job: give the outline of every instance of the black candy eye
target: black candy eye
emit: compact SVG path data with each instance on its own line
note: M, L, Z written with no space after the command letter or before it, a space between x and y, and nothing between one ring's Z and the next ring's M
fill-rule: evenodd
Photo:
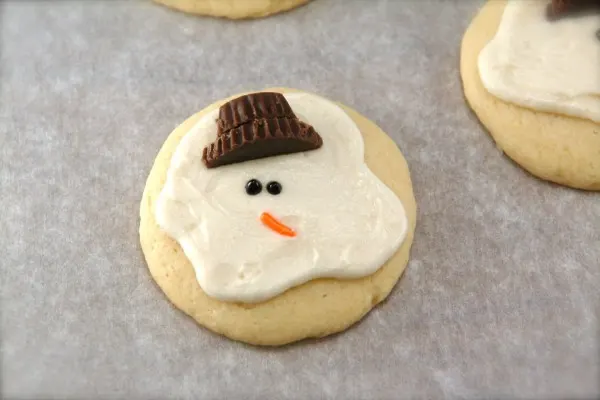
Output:
M281 183L274 181L267 183L267 190L270 194L275 195L277 195L281 193L282 189Z
M247 194L250 195L255 195L259 194L262 190L262 185L259 181L255 179L251 179L246 183L245 188Z

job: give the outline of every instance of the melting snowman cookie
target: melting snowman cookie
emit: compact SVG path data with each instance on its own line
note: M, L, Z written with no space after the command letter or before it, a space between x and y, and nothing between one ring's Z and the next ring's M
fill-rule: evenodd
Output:
M513 0L506 5L498 31L493 39L488 43L479 56L478 66L483 84L490 93L500 98L526 107L589 119L600 123L600 42L596 36L600 20L595 10L600 10L599 0L556 0L549 4L546 0L533 0L529 1ZM578 16L566 18L570 13Z
M364 162L364 142L357 125L340 107L317 96L306 94L255 93L235 99L203 117L181 141L172 159L166 181L156 204L155 215L157 223L180 244L195 270L197 281L205 293L218 300L251 303L268 300L294 287L318 278L346 279L364 277L374 273L398 250L407 233L407 217L403 205L396 195L374 175Z
M464 35L461 53L461 72L466 98L471 106L503 152L535 176L557 183L581 189L600 190L600 137L597 133L600 122L600 42L599 38L600 18L600 0L490 0L482 9Z
M140 243L152 277L173 304L204 327L233 339L257 345L280 345L311 337L320 337L344 330L359 320L389 295L407 265L416 223L416 206L408 166L398 147L379 127L355 111L315 95L291 89L276 89L213 104L190 118L175 129L164 143L149 174L140 206Z

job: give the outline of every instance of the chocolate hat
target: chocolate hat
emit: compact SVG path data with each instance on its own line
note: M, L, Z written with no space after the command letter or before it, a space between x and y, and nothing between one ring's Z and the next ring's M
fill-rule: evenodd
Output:
M589 11L595 8L600 6L600 0L552 0L548 6L547 11L548 17L553 20L557 19L569 14L574 13L579 13Z
M319 149L322 145L322 139L312 126L301 121L297 118L283 95L279 93L260 92L239 97L228 102L220 107L217 123L217 139L204 148L202 159L207 168L212 168L225 165L273 156Z

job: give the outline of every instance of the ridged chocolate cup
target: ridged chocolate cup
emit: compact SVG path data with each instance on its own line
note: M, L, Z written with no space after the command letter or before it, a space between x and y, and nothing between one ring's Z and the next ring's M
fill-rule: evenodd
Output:
M578 14L582 14L588 12L592 12L595 10L600 10L600 0L552 0L547 9L547 17L551 20L556 20L569 15Z
M280 93L266 92L260 92L239 97L232 100L220 107L219 112L219 117L217 121L218 135L222 135L232 129L236 128L253 120L258 119L287 118L297 118L284 96Z
M203 149L202 159L207 168L213 168L225 165L274 156L314 150L320 148L323 143L322 139L312 126L299 120L295 115L284 96L278 93L261 92L239 97L221 106L219 113L217 139Z
M203 151L203 161L208 168L214 168L220 166L279 155L315 150L322 146L322 139L312 126L296 119L286 118L275 118L273 119L259 119L230 130L226 133L219 136L216 141L205 147Z

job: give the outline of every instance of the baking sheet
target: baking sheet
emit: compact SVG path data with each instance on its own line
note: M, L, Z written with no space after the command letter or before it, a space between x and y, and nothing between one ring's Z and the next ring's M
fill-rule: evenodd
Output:
M248 399L571 398L600 397L599 309L600 305L600 196L546 184L528 175L501 154L464 103L458 70L460 37L482 1L319 0L290 13L258 21L235 22L186 16L144 1L85 1L10 1L1 3L0 172L0 216L2 343L2 389L4 398L121 399ZM173 128L189 116L220 97L270 86L286 86L309 90L351 106L381 125L403 150L410 167L419 208L418 223L410 264L388 301L344 334L276 349L260 349L232 342L202 329L171 306L149 276L138 243L138 207L145 180L159 147Z

